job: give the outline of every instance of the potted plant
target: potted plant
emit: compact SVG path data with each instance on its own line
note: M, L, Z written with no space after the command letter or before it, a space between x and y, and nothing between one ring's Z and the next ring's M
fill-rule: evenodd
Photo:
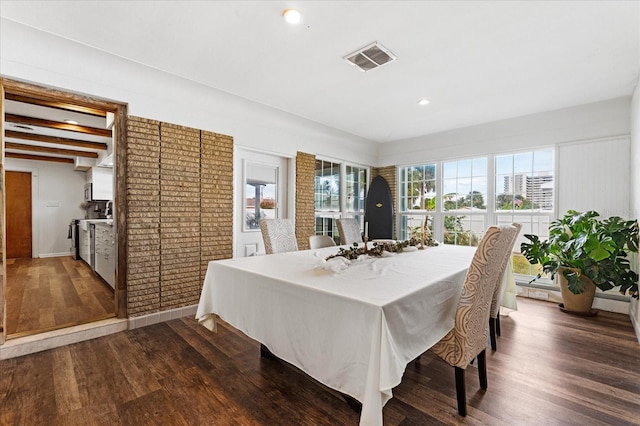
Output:
M543 242L538 236L529 234L524 235L531 243L521 243L521 252L531 264L540 264L552 280L557 275L563 298L564 309L570 312L590 313L596 287L604 291L619 286L621 295L628 294L633 297L638 298L638 274L632 270L628 256L628 252L638 252L638 240L639 230L637 220L624 220L617 216L601 219L596 211L579 212L570 209L562 218L551 222L549 228L549 238Z

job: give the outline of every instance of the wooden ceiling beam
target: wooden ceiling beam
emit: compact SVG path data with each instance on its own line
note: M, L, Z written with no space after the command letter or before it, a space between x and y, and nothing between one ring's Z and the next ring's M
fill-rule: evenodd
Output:
M106 117L106 111L88 106L76 105L67 102L44 99L39 99L18 94L11 93L7 93L4 99L8 100L40 106L53 108L71 112L80 113L101 117Z
M92 135L106 137L111 137L112 135L111 130L72 124L56 121L23 116L20 115L5 113L5 122L10 123L35 126L75 132Z
M5 96L12 95L16 95L23 96L34 99L39 99L54 102L64 101L70 105L87 107L104 111L116 112L123 104L101 99L92 98L87 96L67 92L43 86L39 86L19 81L6 78L2 78L2 83L4 88Z
M36 142L42 142L54 144L71 146L90 149L107 150L107 144L100 142L94 142L77 140L73 139L49 136L16 131L6 130L5 133L5 137Z
M73 164L75 159L69 158L53 157L37 155L26 154L7 152L5 152L5 158L12 158L29 160L44 161L63 163L68 163Z
M67 149L55 148L31 145L9 142L5 142L5 149L9 149L26 151L30 151L53 154L71 156L75 157L98 158L98 154L95 152L73 150Z

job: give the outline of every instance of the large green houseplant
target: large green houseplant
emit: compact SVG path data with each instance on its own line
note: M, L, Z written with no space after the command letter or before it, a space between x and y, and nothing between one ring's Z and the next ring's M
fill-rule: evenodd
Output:
M552 279L558 274L561 287L566 279L566 286L571 293L577 295L586 292L594 293L596 287L604 291L620 286L620 293L638 297L638 274L632 270L628 256L628 252L638 252L638 222L634 220L624 220L617 216L601 219L596 211L579 212L570 209L562 218L552 221L549 227L549 238L543 242L538 236L529 234L524 235L531 243L521 243L521 251L530 263L542 265L544 272L550 275Z

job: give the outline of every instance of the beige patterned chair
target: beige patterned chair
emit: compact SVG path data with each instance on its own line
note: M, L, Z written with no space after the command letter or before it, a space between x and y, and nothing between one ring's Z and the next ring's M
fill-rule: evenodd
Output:
M331 236L325 235L313 235L309 237L310 249L319 249L319 248L335 246L335 242Z
M262 219L260 222L260 227L265 247L266 254L285 253L283 252L298 251L298 246L293 225L290 219Z
M499 316L502 297L504 290L503 280L507 269L507 265L510 260L514 245L521 230L521 224L517 223L511 224L517 229L513 237L510 247L509 255L505 258L504 265L498 279L492 300L491 311L491 315L489 321L489 331L491 347L493 351L497 350L496 335L500 336L500 320Z
M511 225L505 226L492 226L487 229L475 253L466 275L455 317L455 326L447 335L432 347L433 352L455 368L455 372L458 413L462 416L466 416L465 370L472 360L477 357L480 385L483 390L487 388L486 363L487 331L491 305L495 287L505 258L510 253L513 237L517 229Z
M337 225L340 238L340 245L351 245L354 243L363 243L360 227L356 219L350 218L345 219L337 219Z

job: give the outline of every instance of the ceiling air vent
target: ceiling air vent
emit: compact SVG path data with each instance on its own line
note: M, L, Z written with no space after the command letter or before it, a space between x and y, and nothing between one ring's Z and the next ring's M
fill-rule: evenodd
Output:
M388 63L392 62L397 59L390 51L380 44L375 42L355 52L344 57L348 61L353 65L357 66L360 70L365 72L379 67Z

